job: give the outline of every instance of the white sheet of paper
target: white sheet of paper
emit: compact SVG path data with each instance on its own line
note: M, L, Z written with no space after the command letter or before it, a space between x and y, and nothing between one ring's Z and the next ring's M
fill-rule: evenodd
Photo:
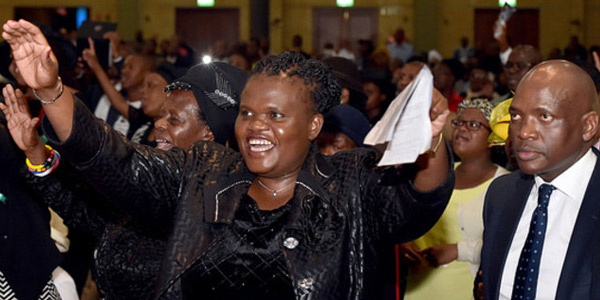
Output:
M393 101L382 118L371 130L367 135L364 141L364 144L375 145L388 143L386 149L377 166L395 165L415 162L418 156L428 150L431 145L431 126L429 114L433 92L433 77L429 68L425 65L415 78Z

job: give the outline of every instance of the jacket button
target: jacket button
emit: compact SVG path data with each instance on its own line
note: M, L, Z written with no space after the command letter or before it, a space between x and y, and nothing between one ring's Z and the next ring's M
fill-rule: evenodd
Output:
M306 278L305 278L298 281L298 286L302 288L303 289L309 289L312 287L313 283L313 279L310 277Z
M285 239L283 243L284 247L285 247L291 250L297 247L299 243L297 239L293 237L289 237Z

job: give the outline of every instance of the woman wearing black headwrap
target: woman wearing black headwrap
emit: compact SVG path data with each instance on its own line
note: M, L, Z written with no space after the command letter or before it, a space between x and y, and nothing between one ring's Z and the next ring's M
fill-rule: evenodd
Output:
M76 177L82 176L63 162L59 168L51 174L41 178L28 173L27 179L33 189L40 193L44 201L63 217L67 226L91 232L98 240L94 254L94 274L100 295L108 299L149 299L157 279L167 237L167 227L162 224L147 222L142 219L133 218L107 203L106 199ZM245 83L247 75L242 71L230 65L218 63L210 66L200 65L194 67L185 75L166 88L167 99L163 106L160 118L155 124L160 143L165 144L164 132L177 132L169 136L169 145L186 149L199 140L213 140L223 145L233 134L233 126L238 109L239 94ZM16 142L33 163L38 152L43 160L47 159L47 151L32 127L28 127L26 142ZM229 88L220 90L235 103L219 106L210 98L218 85ZM20 91L13 92L11 87L5 91L5 97L15 100L23 96ZM15 119L9 120L9 127L14 129ZM181 103L189 100L188 104L182 106ZM210 131L210 135L198 134Z

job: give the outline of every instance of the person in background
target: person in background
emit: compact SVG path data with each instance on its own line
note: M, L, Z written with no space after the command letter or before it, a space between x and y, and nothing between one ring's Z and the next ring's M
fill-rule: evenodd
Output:
M403 63L407 63L409 59L413 56L414 52L413 45L409 43L406 39L405 33L403 29L399 28L394 32L391 43L387 45L387 50L388 48L390 55L392 61L397 59L403 61Z
M295 51L301 54L302 56L306 58L310 58L310 55L303 50L302 48L303 44L303 40L301 36L297 34L298 35L294 35L292 41L292 51Z
M465 36L463 36L460 41L460 47L456 49L454 53L453 58L459 61L464 65L468 62L469 57L474 56L475 52L474 48L470 47L469 44L469 39Z
M337 81L342 87L340 98L340 103L349 105L366 115L365 112L365 105L367 98L363 90L358 69L353 62L347 59L339 57L332 57L324 60L332 69L332 71Z
M492 159L492 152L503 147L491 148L487 139L492 133L489 122L494 107L485 99L464 100L460 103L456 119L452 121L453 130L452 147L455 154L460 158L460 162L455 163L456 183L448 206L440 219L429 232L415 241L400 245L400 257L411 266L407 279L406 300L453 299L469 299L472 292L472 284L479 266L483 232L482 214L485 194L489 184L496 178L509 172L497 164Z
M457 77L461 78L459 73L456 69L460 63L454 60L450 60L446 59L437 64L433 67L432 71L434 78L434 84L435 88L439 90L442 94L442 95L448 99L449 108L451 112L456 112L458 108L458 104L464 99L454 90L454 85Z
M359 51L358 49L359 56L356 61L359 70L365 69L369 64L369 59L371 55L371 54L375 49L373 42L370 40L364 39L362 39L358 41L359 47Z
M86 93L86 101L88 105L97 117L105 121L128 138L132 139L138 129L142 124L130 124L129 119L130 106L140 109L145 76L155 70L155 58L139 54L133 54L126 57L121 72L121 80L114 85L107 73L99 62L96 53L93 40L88 38L90 48L84 50L82 55L84 60L92 71L98 81L101 91L94 87L90 88ZM142 141L138 139L137 142Z
M587 51L585 47L579 43L578 35L572 35L569 40L568 44L564 50L564 59L574 62L579 60L584 61L588 59L587 55L588 55Z
M387 108L394 98L395 88L390 82L389 78L385 78L369 77L373 74L363 73L362 83L364 92L367 96L367 100L365 104L364 110L369 121L373 125L377 123L385 113Z
M228 63L234 66L239 68L249 74L251 71L251 63L249 57L246 52L245 47L244 45L235 45L228 58Z
M409 62L398 71L399 75L398 74L398 79L396 87L397 89L397 94L403 91L413 80L419 73L425 64L423 62L416 61L412 62Z
M173 65L165 63L158 66L155 71L147 74L144 79L141 102L141 108L135 108L129 105L129 121L133 128L138 128L131 138L134 141L138 141L143 144L155 145L155 141L153 133L154 127L154 121L159 119L161 110L167 98L167 94L164 91L166 86L171 83L177 78L181 77L185 74L187 70Z
M503 66L507 81L507 85L509 92L491 101L495 105L507 99L511 98L516 90L519 83L526 73L542 61L542 56L538 50L532 46L528 45L518 45L513 48L508 57L507 63Z
M484 69L480 68L473 68L469 75L468 85L468 89L465 98L470 100L478 98L482 98L490 100L499 98L500 97L495 91L494 82L492 73L487 73Z
M427 64L432 68L437 64L443 61L443 57L442 56L437 50L433 49L431 49L431 50L427 52Z
M363 142L371 127L369 122L361 112L350 106L342 104L337 106L329 113L325 116L325 120L322 131L316 141L320 154L331 156L341 151L348 150L358 147L366 147Z

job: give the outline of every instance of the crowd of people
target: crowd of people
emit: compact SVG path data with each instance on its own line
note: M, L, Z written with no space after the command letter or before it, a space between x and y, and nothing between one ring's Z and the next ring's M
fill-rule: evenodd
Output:
M114 31L105 34L112 48L112 65L102 65L92 38L81 54L69 40L44 25L12 20L4 24L0 49L0 74L7 80L3 85L0 124L4 166L0 186L0 299L472 299L600 299L600 287L595 286L598 240L597 155L600 79L600 60L593 46L589 53L573 38L564 52L546 59L531 45L509 45L505 30L497 37L496 52L471 48L465 37L451 59L434 52L418 54L399 28L385 46L375 47L371 41L361 40L359 53L351 54L349 43L314 54L303 53L301 36L294 36L292 51L269 55L268 45L255 40L226 49L221 40L215 44L211 61L197 63L197 53L178 38L159 48L154 40L124 43ZM382 150L363 143L370 129L384 117L390 104L426 68L433 74L433 98L414 101L430 101L431 147L413 163L391 167L376 167Z

